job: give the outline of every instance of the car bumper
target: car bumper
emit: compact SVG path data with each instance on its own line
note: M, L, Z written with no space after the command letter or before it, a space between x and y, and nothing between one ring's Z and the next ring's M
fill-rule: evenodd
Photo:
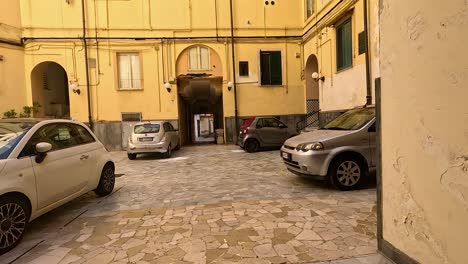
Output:
M238 136L237 141L237 145L239 145L242 149L244 146L244 137Z
M288 169L289 170L301 176L320 177L324 178L327 174L328 170L327 160L328 156L328 152L324 151L312 151L304 152L300 151L292 150L283 146L281 149L281 156Z
M130 154L151 153L164 153L166 152L168 147L168 143L166 142L159 142L161 143L145 144L137 144L129 143L127 150L127 153Z

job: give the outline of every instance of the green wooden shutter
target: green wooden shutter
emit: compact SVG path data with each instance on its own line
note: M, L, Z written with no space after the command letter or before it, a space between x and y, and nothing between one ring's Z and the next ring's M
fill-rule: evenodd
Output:
M271 78L270 59L270 54L266 52L261 52L260 60L261 80L261 85L270 85L271 83Z
M270 62L271 64L271 85L282 85L282 67L281 52L279 51L278 51L271 52Z
M353 53L352 46L352 31L351 20L350 18L338 26L336 30L337 36L337 69L339 70L347 68L352 66L352 58L353 60L352 51Z

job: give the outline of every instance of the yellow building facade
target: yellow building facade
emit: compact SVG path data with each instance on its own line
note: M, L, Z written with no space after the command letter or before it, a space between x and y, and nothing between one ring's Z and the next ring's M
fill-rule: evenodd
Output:
M68 118L90 123L103 142L112 149L125 148L128 127L137 120L170 120L180 130L183 144L195 141L195 115L211 113L214 117L214 129L225 129L225 143L235 143L237 126L244 117L262 115L277 116L294 129L298 123L305 125L318 125L318 118L309 124L304 123L305 114L320 110L321 123L334 116L342 110L365 104L372 96L365 85L378 75L377 58L377 0L368 1L367 11L369 39L363 43L359 33L364 31L364 1L336 0L323 1L299 0L254 1L250 0L185 0L175 1L153 0L45 0L41 1L17 0L0 2L1 9L15 11L2 13L0 28L13 28L17 33L8 35L2 30L0 52L4 59L0 64L2 76L0 92L0 114L12 108L19 112L23 106L39 105L34 116ZM366 43L373 43L369 48L370 59L365 57ZM372 70L366 76L366 60ZM11 41L20 45L11 45Z

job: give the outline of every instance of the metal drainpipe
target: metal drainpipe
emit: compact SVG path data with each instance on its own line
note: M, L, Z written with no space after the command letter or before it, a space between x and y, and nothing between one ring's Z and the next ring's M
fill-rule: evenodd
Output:
M231 47L232 63L233 81L232 79L233 84L234 94L234 98L235 118L235 133L234 140L237 141L237 137L239 132L238 121L238 115L237 98L237 94L236 73L236 67L235 56L234 33L234 29L233 8L233 2L234 1L230 0L230 11L231 41Z
M86 1L82 0L82 14L83 34L82 38L84 47L85 60L85 64L86 70L85 69L86 75L87 96L88 106L88 120L90 128L93 129L93 123L91 109L90 85L89 77L88 56L88 52L86 36L86 28L85 7L85 2Z
M366 84L367 90L366 101L366 105L371 105L372 103L372 94L371 73L371 69L369 51L369 44L368 23L368 13L367 0L363 0L364 21L365 38L366 48L365 52L366 70Z

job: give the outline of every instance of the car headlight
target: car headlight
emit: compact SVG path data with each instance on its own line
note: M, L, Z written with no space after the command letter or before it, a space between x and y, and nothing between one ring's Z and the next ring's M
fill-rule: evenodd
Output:
M299 144L296 148L297 151L301 151L306 152L310 150L323 150L324 148L323 144L320 142L310 142L312 143L307 143Z

